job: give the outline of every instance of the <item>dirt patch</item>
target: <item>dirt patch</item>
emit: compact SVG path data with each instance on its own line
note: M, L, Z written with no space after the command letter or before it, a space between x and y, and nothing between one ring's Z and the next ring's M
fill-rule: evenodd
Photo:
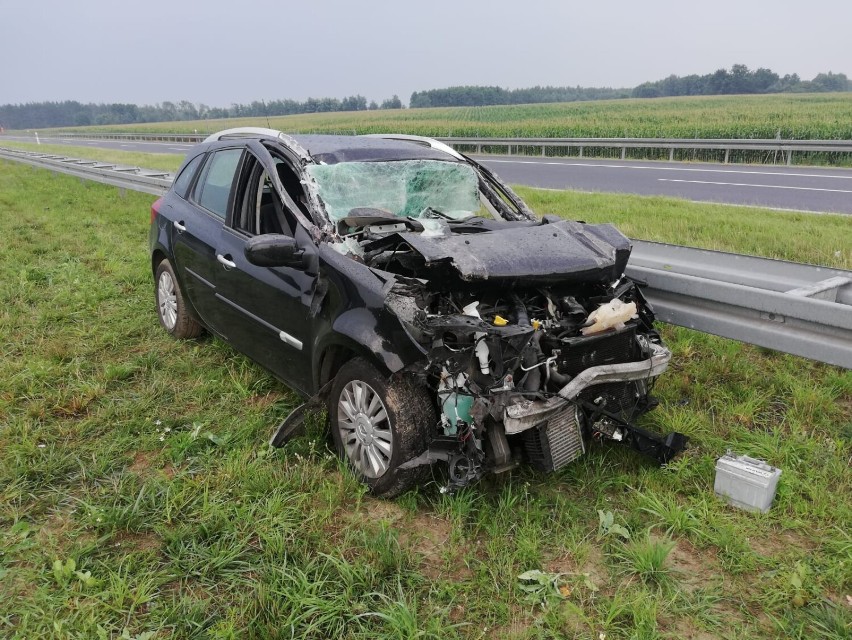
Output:
M451 548L450 543L453 528L450 522L430 514L419 514L401 527L400 542L420 558L420 569L424 576L433 580L442 578L458 582L471 578L472 573L463 560L462 548Z
M433 514L421 512L412 514L394 503L381 500L365 499L362 507L371 521L385 521L398 531L399 545L418 558L420 570L424 576L432 580L443 579L458 581L469 579L472 573L463 560L463 546L454 549L450 545L452 526L450 522Z
M589 580L600 589L604 589L609 584L609 574L602 551L598 546L590 546L582 561L577 556L569 551L543 561L543 571L554 573L579 574L588 574Z
M680 639L689 640L718 640L720 635L695 628L693 624L690 620L681 618L674 622L674 624L667 624L664 622L660 625L671 630L673 636Z
M513 620L505 625L501 625L492 629L488 629L484 630L484 637L489 638L512 640L518 640L529 637L528 632L534 618L528 615L521 618L515 619L513 613Z
M679 539L668 555L667 562L674 576L685 590L690 593L700 588L705 587L712 583L713 577L720 577L722 572L715 550L699 550L686 540Z
M128 552L135 551L141 552L150 551L159 551L163 545L160 539L156 534L150 533L141 533L117 532L113 537L112 544L115 547Z
M749 538L748 542L752 550L756 553L764 557L774 557L795 551L796 553L807 552L815 550L817 546L811 538L806 537L804 533L793 531L781 531L783 532L773 533L768 536Z
M136 474L142 474L146 472L152 467L153 456L150 452L138 451L136 454L131 464L128 468L129 471Z
M73 517L69 514L58 512L53 512L47 518L36 533L36 540L41 548L61 548L60 541L65 542L69 540L70 534L74 527Z
M365 498L363 504L363 508L369 520L376 521L382 520L391 523L395 523L402 519L406 516L406 511L394 503L387 501L369 498Z

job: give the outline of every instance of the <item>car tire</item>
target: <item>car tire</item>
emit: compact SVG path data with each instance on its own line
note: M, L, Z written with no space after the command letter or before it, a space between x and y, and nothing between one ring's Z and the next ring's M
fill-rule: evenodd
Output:
M389 498L395 497L420 484L427 476L428 466L423 465L409 469L399 469L400 465L423 453L427 448L431 433L437 423L436 409L426 389L416 385L413 379L403 376L386 377L371 364L362 358L355 358L342 366L334 380L328 402L332 436L338 454L369 489L373 495Z
M160 262L155 271L155 298L158 317L161 325L169 334L178 339L188 339L197 337L202 333L203 327L191 314L187 308L184 298L173 269L168 260L164 259Z

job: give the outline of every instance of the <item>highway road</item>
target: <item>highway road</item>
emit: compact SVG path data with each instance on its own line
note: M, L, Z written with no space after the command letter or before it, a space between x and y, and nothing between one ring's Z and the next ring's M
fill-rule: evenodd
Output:
M545 158L529 156L472 156L510 183L552 189L572 189L581 191L671 196L694 201L765 207L792 210L852 214L852 169L836 169L820 167L795 167L764 165L745 165L580 159L576 158ZM194 145L185 143L100 140L89 141L42 138L43 143L88 146L136 152L182 154ZM33 142L33 138L1 136L0 145L4 139Z

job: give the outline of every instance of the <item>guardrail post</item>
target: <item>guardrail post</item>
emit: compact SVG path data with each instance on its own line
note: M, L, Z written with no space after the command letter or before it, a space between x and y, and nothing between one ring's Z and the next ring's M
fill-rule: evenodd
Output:
M507 155L511 155L512 153L512 145L510 144L508 145L507 146Z
M477 154L481 154L482 145L481 144L477 144L476 147L476 152Z
M625 160L626 156L626 147L622 147L621 150L621 160Z
M674 147L671 147L669 150L669 162L673 162L674 160Z
M545 145L542 145L541 154L542 157L545 157Z
M792 155L793 151L791 148L787 153L787 157L786 162L787 166L790 166L792 163Z
M730 149L726 148L725 151L724 160L724 164L728 164L729 162L729 157Z
M580 146L579 149L579 158L583 158L583 153L584 149L583 146Z

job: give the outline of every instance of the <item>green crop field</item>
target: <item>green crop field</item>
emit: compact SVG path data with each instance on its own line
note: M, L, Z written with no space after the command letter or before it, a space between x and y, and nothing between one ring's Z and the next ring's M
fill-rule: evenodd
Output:
M264 118L246 118L78 128L67 131L212 132L234 126L269 126L288 132L343 133L352 134L391 132L435 136L525 137L662 137L685 138L775 138L777 134L786 139L852 139L852 93L828 94L782 94L759 96L728 96L642 99L468 108L442 108L366 111L301 115Z
M275 451L266 444L272 428L299 401L291 391L218 339L175 342L158 327L146 240L151 197L0 161L0 564L0 637L17 639L314 638L566 639L849 638L852 631L852 472L852 372L686 330L662 327L675 356L654 390L662 402L645 423L658 431L680 430L691 438L691 448L663 469L625 449L591 443L587 455L555 475L520 469L450 495L439 494L436 482L391 502L371 499L329 452L318 415L306 435ZM749 209L746 217L737 209L665 199L523 190L535 210L594 221L615 220L634 236L850 267L852 219ZM767 460L784 469L775 503L768 514L751 514L726 506L712 495L714 460L729 447Z

